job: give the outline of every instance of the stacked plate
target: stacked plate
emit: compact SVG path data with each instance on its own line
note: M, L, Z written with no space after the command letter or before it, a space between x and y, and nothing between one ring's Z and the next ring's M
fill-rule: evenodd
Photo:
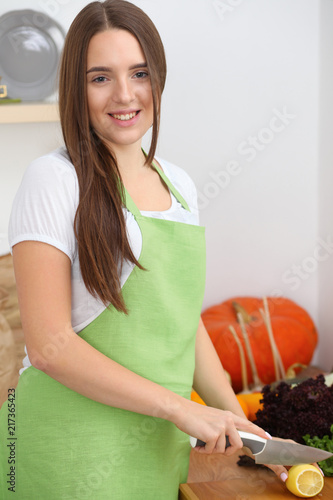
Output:
M57 89L57 72L59 60L65 37L65 32L59 24L44 13L32 10L15 10L7 13L0 17L0 74L2 78L1 85L7 85L8 97L14 99L19 98L25 101L42 100L54 93Z

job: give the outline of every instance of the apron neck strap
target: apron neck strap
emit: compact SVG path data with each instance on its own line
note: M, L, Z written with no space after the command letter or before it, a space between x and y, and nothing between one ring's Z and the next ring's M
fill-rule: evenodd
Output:
M126 207L135 217L140 216L141 216L141 212L140 211L132 199L125 187L124 185L125 201L125 205Z
M155 164L155 162L152 162L152 165L159 174L160 176L168 187L169 189L178 201L180 202L184 209L190 212L190 210L187 203L184 199L176 189L165 174L158 165Z
M157 164L156 164L153 160L152 165L158 173L169 189L178 201L180 202L184 209L190 212L190 210L187 203L181 195L176 189L165 174ZM147 157L147 155L145 151L141 148L144 155Z
M154 169L155 169L176 199L180 202L184 209L190 212L190 210L186 201L176 189L165 174L157 164L153 160L152 165ZM140 216L141 213L124 186L124 190L125 198L124 203L128 210L135 216ZM147 156L144 150L142 149L144 155Z
M125 186L122 184L120 179L118 177L118 187L119 191L121 194L122 201L124 206L135 216L140 216L141 214L138 208L135 204L127 190Z

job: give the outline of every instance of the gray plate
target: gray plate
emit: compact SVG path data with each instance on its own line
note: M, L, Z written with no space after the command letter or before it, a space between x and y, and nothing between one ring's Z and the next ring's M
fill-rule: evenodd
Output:
M57 74L58 64L65 37L65 32L59 24L44 13L31 10L15 10L7 13L0 17L0 75L2 79L1 84L7 85L7 90L9 98L20 98L25 101L38 100L46 98L57 90Z

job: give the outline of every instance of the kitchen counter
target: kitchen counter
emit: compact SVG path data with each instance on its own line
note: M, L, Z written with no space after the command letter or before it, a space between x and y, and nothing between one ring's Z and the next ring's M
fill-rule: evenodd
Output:
M191 450L189 474L187 483L180 486L180 491L179 500L213 500L217 499L228 500L257 500L255 499L270 500L295 499L299 498L288 491L286 487L275 475L270 469L259 467L241 467L236 464L239 457L237 453L228 458L218 454L212 455L204 455ZM325 482L324 487L320 494L312 498L315 500L333 500L333 477L324 477ZM299 374L305 378L314 377L323 372L320 368L313 366L309 366Z
M294 499L298 498L288 491L285 485L277 478L273 472L266 468L248 467L241 467L237 465L238 457L238 453L228 458L218 455L203 455L192 450L191 453L189 474L187 483L180 486L180 491L179 500L213 500L217 499L232 500L252 500L263 499L271 500ZM324 487L320 494L312 498L319 500L333 500L333 477L328 478L324 478L325 483Z

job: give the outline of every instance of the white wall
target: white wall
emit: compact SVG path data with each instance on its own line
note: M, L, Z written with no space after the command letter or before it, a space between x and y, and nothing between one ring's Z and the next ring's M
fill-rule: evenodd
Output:
M321 46L320 55L320 72L321 76L320 87L320 127L319 156L319 188L317 193L319 204L318 232L327 240L333 241L333 199L332 195L333 179L333 143L332 139L333 121L333 59L332 55L333 39L332 23L333 19L333 2L329 0L322 0L321 5L321 10L320 14L321 24L320 42ZM333 265L332 258L333 248L329 257L320 264L319 272L318 307L318 325L321 337L326 340L319 344L318 356L322 365L333 370L333 314L332 299Z
M318 256L325 253L324 246L318 251L319 238L325 241L329 233L330 215L321 223L324 209L320 203L322 188L326 189L328 201L329 185L325 177L328 166L328 113L319 115L320 106L324 109L332 85L320 83L327 74L326 61L332 59L332 41L327 39L332 23L332 0L222 0L135 0L136 4L143 8L156 23L165 45L168 61L168 80L163 102L162 127L158 154L186 169L196 182L199 194L202 223L207 227L207 282L205 307L235 295L259 295L282 294L293 299L308 310L318 324L321 313L321 349L318 362L333 363L326 353L329 339L323 308L317 306L322 294L321 283L328 270L333 273L332 259L318 263ZM0 200L0 232L5 232L9 206L18 181L28 161L54 146L61 140L59 131L53 135L55 125L42 126L36 125L0 127L2 165ZM66 29L76 13L88 2L81 0L16 0L15 8L32 8L52 14ZM331 290L327 282L324 294L329 305ZM326 130L326 142L319 141L319 130ZM2 3L0 14L8 10ZM325 10L320 19L320 8Z
M182 17L175 15L172 32L165 28L163 35L168 48L170 77L164 103L164 120L161 151L170 158L184 166L195 178L201 197L202 221L207 227L208 272L206 306L236 294L269 295L276 287L284 294L300 302L316 316L317 279L313 274L300 283L286 283L293 277L289 269L312 253L317 234L318 120L318 2L257 0L242 3L224 16L223 21L217 14L212 2L180 2L185 6ZM236 174L222 184L231 162L236 162ZM258 150L244 146L252 137L259 137ZM291 117L282 122L272 118L285 110ZM184 37L184 18L189 18ZM268 130L270 122L274 129L279 128L280 132ZM214 175L220 177L221 185L214 179Z

